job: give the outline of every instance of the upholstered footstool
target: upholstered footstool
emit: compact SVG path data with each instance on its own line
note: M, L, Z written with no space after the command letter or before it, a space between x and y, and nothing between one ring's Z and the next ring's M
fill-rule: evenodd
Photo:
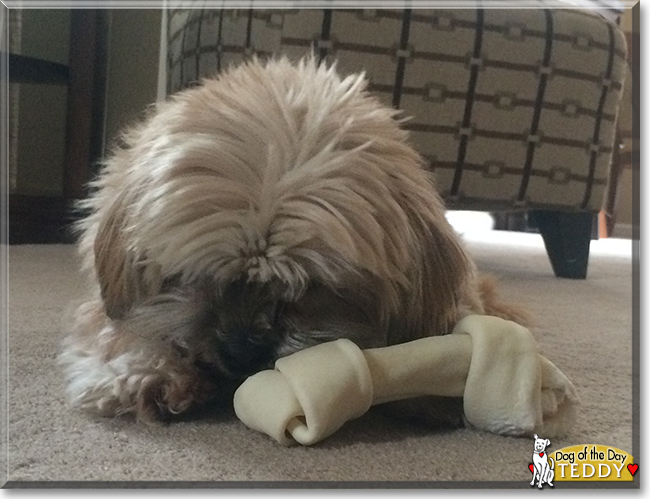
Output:
M563 277L585 278L594 216L601 208L613 152L617 116L625 73L625 37L616 24L591 11L566 9L418 10L367 9L327 10L185 10L170 11L168 19L168 92L174 92L256 54L262 58L282 54L298 59L313 49L320 58L336 61L341 74L366 71L370 90L387 104L399 108L411 119L404 124L417 150L426 158L449 209L527 212L544 238L555 273Z

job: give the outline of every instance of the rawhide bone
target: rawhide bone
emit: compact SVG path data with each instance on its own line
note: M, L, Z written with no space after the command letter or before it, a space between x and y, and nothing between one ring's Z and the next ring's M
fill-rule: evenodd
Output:
M311 445L333 434L346 422L362 415L373 405L413 397L431 395L463 397L465 419L470 425L478 429L505 435L522 436L537 433L548 438L564 434L574 421L579 400L572 384L557 367L538 353L537 346L529 330L513 322L490 316L473 315L461 319L450 335L430 337L388 347L362 350L349 340L342 339L309 348L278 360L274 370L263 371L248 378L234 394L234 408L239 419L251 428L265 433L284 445Z

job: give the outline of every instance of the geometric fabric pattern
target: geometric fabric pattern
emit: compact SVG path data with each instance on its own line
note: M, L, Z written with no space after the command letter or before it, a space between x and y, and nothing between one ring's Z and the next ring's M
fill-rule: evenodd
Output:
M342 74L364 71L370 82L369 90L388 105L401 109L411 142L429 164L449 209L551 209L600 211L612 157L618 112L625 78L626 41L618 26L593 11L566 9L349 9L337 10L183 9L169 11L168 34L168 93L177 91L255 55L262 58L282 54L296 60L313 50L323 59L336 62Z

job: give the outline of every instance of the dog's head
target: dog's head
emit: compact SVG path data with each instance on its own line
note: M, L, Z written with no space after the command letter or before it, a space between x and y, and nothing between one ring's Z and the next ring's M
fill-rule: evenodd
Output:
M550 440L548 439L539 438L537 434L536 434L532 437L534 437L534 452L536 453L540 453L544 451L545 451L546 447L550 446L551 444Z
M322 309L335 316L337 306L345 309L344 316L372 323L385 330L392 324L417 336L424 330L443 333L456 316L458 299L471 268L444 216L443 206L418 154L406 143L406 135L395 119L395 111L367 94L363 74L340 78L334 70L307 58L294 66L284 58L264 64L254 61L229 71L158 106L147 121L125 137L125 146L115 152L97 183L98 194L87 203L94 212L85 222L81 249L94 247L94 262L109 316L123 316L136 302L159 292L170 279L182 286L202 285L212 289L217 329L233 351L262 352L299 323ZM320 323L310 328L314 334L323 334ZM256 340L241 343L244 336Z

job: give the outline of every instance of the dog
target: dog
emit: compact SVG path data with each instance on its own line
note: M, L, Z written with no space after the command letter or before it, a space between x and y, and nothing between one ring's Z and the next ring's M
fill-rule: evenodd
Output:
M552 458L549 458L545 451L547 447L551 445L550 439L540 439L536 433L534 437L533 468L533 477L530 485L534 486L536 477L538 481L537 486L540 490L545 482L546 483L553 488L554 468L554 462Z
M362 348L381 347L448 332L465 314L489 314L516 319L518 311L499 300L492 282L481 278L446 218L444 206L423 160L410 145L394 109L385 106L367 92L365 75L338 76L335 65L319 64L312 55L294 63L285 58L247 61L176 95L152 108L142 123L128 130L105 161L88 198L79 205L87 214L78 224L80 256L93 287L90 296L76 309L60 358L65 371L68 396L74 405L105 417L131 413L144 422L163 421L211 402L255 372L272 367L276 359L322 342L348 338ZM440 425L462 425L462 400L431 397L391 405L395 414Z

